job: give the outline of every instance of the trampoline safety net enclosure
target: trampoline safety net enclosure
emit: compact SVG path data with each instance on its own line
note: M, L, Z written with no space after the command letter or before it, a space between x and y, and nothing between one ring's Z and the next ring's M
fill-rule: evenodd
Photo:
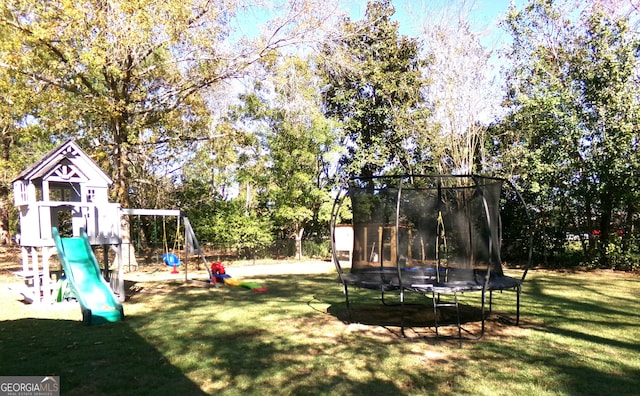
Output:
M415 177L362 179L353 180L349 187L353 213L354 241L352 271L364 270L373 267L421 267L459 269L468 271L456 271L470 276L472 269L490 269L495 275L502 274L500 251L500 209L499 204L502 180L474 177L437 177L413 176Z

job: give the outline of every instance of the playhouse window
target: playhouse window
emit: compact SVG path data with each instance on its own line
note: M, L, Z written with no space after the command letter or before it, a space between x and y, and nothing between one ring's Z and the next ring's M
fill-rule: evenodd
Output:
M20 201L23 202L27 202L28 200L28 195L27 188L26 184L22 183L20 183L19 186L19 193Z
M79 186L73 183L50 183L49 194L49 199L53 201L72 202L79 202L81 198L79 191Z
M87 202L94 202L96 194L95 189L88 189L86 198Z

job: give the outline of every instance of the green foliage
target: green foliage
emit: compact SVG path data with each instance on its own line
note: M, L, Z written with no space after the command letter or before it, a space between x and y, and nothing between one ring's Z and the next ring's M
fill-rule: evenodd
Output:
M319 0L273 2L288 11L265 26L271 32L253 40L236 34L233 19L244 6L241 2L196 0L187 7L177 0L88 2L8 0L0 4L0 210L0 232L16 226L10 219L10 180L53 145L70 136L78 140L115 182L114 198L127 207L179 207L187 210L202 241L254 253L281 240L322 240L326 237L336 179L346 175L370 176L381 173L457 172L494 170L515 180L534 209L538 254L545 263L565 253L598 267L637 268L640 224L640 144L637 121L640 110L639 40L630 16L607 9L595 1L573 12L570 1L531 0L521 12L511 8L504 25L514 40L507 56L506 118L492 127L492 139L484 139L485 127L476 121L476 104L485 100L469 93L484 76L487 56L465 22L434 27L421 49L418 40L400 35L391 0L370 0L363 20L342 20L314 58L295 56L281 48L314 34L331 8ZM226 101L212 95L222 82L242 75L250 68L258 73L236 107L226 113ZM589 236L569 248L566 233ZM341 221L349 220L349 204L342 206ZM496 163L484 164L486 148ZM313 242L308 249L320 252Z
M75 137L86 147L96 148L96 159L114 181L114 197L125 206L138 205L129 194L132 188L139 191L155 184L155 177L172 173L199 143L210 138L211 117L219 106L209 95L223 82L241 76L261 59L271 60L276 50L304 39L326 19L327 7L318 7L318 0L283 2L274 5L278 15L266 26L263 37L246 38L236 32L236 13L248 11L244 4L234 1L193 0L186 7L183 1L123 0L76 2L57 0L34 3L29 0L7 0L0 7L0 24L3 36L11 37L14 51L1 51L0 66L23 76L29 83L25 95L43 106L37 121L51 132Z
M508 75L508 94L506 102L510 110L509 116L502 124L501 148L500 155L503 169L517 177L519 185L524 188L527 200L536 207L536 226L542 233L545 252L556 250L564 244L567 231L590 235L595 229L601 234L597 244L592 237L584 246L586 261L598 261L599 266L611 267L615 248L610 247L610 237L617 227L629 231L633 228L640 201L637 193L640 152L636 125L640 107L640 91L637 85L640 41L629 29L629 20L602 13L597 6L588 9L574 22L564 19L560 2L532 1L522 12L510 12L506 25L514 40L509 57L513 63ZM631 245L619 246L626 254Z
M228 226L234 231L231 236L232 246L236 247L244 253L245 257L255 258L258 252L267 248L273 244L274 236L272 230L272 225L270 219L257 216L255 212L250 212L242 216L235 216L229 219Z
M28 77L6 66L7 62L11 62L19 54L20 42L7 25L0 23L0 93L0 158L0 235L4 236L18 232L17 221L17 211L11 206L12 200L12 188L11 181L27 166L37 161L39 157L49 150L55 137L35 121L39 114L43 113L43 103L33 100ZM7 242L3 237L0 244Z
M306 257L317 259L326 259L331 257L331 245L329 240L323 240L307 239L303 241L303 249Z
M327 227L329 215L327 203L331 200L329 194L332 184L330 159L337 147L331 122L320 113L316 78L310 64L303 59L293 56L283 58L269 66L273 72L271 77L256 84L252 92L242 96L243 105L236 109L238 119L253 126L256 139L250 152L251 158L241 172L243 181L246 185L245 191L255 190L256 197L251 202L251 207L268 208L274 224L286 238L293 238L300 242L302 235L308 227L316 229Z
M326 43L318 61L322 65L323 77L323 104L325 113L340 122L343 133L341 139L349 151L343 155L341 161L347 175L371 176L394 167L401 167L406 172L410 172L415 162L413 156L421 154L420 147L415 140L416 130L420 129L419 123L426 113L421 104L420 90L424 83L420 69L422 61L419 57L417 40L398 34L398 22L391 20L395 11L389 0L368 1L365 20L354 22L347 18L342 25L342 35L335 41Z
M202 192L193 194L197 185L193 185L188 189L189 194L184 197L185 209L200 242L204 244L211 244L215 247L233 249L246 256L254 257L257 251L264 249L272 245L274 238L272 230L273 226L269 218L254 210L247 209L246 204L242 199L227 200L213 199L204 202L200 201ZM194 203L189 199L196 198L200 202Z
M618 270L629 271L640 269L640 241L637 235L627 236L621 231L621 233L616 233L608 239L605 253L607 258L608 267ZM594 260L593 264L596 268L601 266L600 260Z
M148 159L155 155L166 159L171 152L169 143L191 132L201 131L206 124L203 99L193 94L198 91L194 84L208 67L207 63L180 52L178 48L205 49L197 44L205 37L212 39L221 32L223 20L213 9L205 10L201 16L202 23L199 28L194 28L191 16L179 2L138 1L133 7L128 2L112 1L105 4L51 1L34 4L28 1L15 0L4 3L0 23L8 28L21 44L19 52L6 62L9 69L29 78L31 98L42 105L42 110L37 116L37 122L52 132L76 137L86 147L98 147L96 161L113 177L116 200L129 207L130 185L133 179L147 179L153 172L150 167L161 162ZM135 187L144 188L148 184L140 183ZM185 57L193 59L188 65Z

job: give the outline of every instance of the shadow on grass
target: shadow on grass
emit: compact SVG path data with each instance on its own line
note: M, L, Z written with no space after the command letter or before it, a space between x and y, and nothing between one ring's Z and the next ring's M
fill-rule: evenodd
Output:
M379 326L384 328L392 335L403 339L402 330L403 326L408 338L422 337L435 339L435 315L431 299L427 299L422 303L413 302L407 303L404 307L400 304L384 304L380 301L370 302L371 300L356 299L351 301L350 308L346 308L346 302L331 305L326 311L345 324L354 323L370 326ZM462 304L459 307L459 318L464 334L463 338L473 337L481 325L482 313L481 308ZM440 338L457 337L457 324L458 318L454 307L442 307L437 310L437 318L440 334ZM409 331L415 335L406 333Z
M197 382L205 384L203 389L208 393L226 394L398 394L402 391L393 380L380 374L380 363L389 357L391 350L377 339L361 338L345 332L344 324L326 312L327 307L337 303L342 296L331 275L310 275L306 276L270 276L260 280L268 289L268 293L259 293L235 287L205 288L175 283L171 293L162 296L155 294L156 304L164 309L157 315L140 315L129 318L146 339L153 339L155 344L168 355L179 354L176 358L181 369ZM431 382L429 376L406 373L407 381L423 385ZM137 298L148 299L140 294L132 299L133 304Z
M193 395L204 394L199 387L183 375L181 371L169 363L163 355L133 330L126 321L117 323L88 327L73 321L38 319L20 319L20 320L0 322L0 374L5 375L55 375L60 376L62 395L79 395L174 394Z
M522 299L523 325L458 348L407 340L389 335L401 322L399 307L385 306L371 294L354 294L353 316L363 326L349 326L342 289L332 274L313 275L264 276L254 279L268 288L267 294L234 287L206 287L174 281L131 284L136 292L125 305L126 322L85 328L79 322L27 319L0 323L0 372L4 375L60 375L64 394L170 394L174 395L221 394L338 394L361 395L405 394L474 394L483 389L485 394L632 394L640 385L640 369L637 362L640 339L637 327L640 315L636 308L640 300L636 278L624 282L588 281L595 278L534 273L525 284ZM408 306L408 325L431 325L433 316L430 299L414 299L423 306ZM468 294L461 316L467 326L477 323L479 296ZM514 294L495 300L494 312L514 312ZM451 322L451 311L446 311L442 321ZM367 325L385 334L367 332ZM610 332L619 325L620 333Z
M538 366L549 373L547 381L557 384L557 393L574 395L595 394L635 394L640 384L640 367L636 358L640 353L640 333L637 325L640 321L640 312L636 309L640 302L640 286L637 278L624 275L550 272L534 273L524 285L523 302L524 328L532 330L536 338L524 338L519 346L516 339L509 348L500 343L488 343L482 346L492 356L498 356L506 361L517 361L524 367Z
M572 339L576 339L640 352L640 340L625 338L617 339L604 336L602 332L593 332L594 328L608 329L623 328L635 328L640 321L640 312L636 308L640 303L640 296L632 290L616 283L608 283L606 279L597 279L597 281L585 282L583 278L572 276L564 277L560 274L555 274L551 277L533 279L527 285L527 294L531 297L528 308L533 312L536 318L544 323L546 331L556 334L561 334ZM579 323L584 331L579 331L567 329L566 324ZM558 290L565 291L557 294Z

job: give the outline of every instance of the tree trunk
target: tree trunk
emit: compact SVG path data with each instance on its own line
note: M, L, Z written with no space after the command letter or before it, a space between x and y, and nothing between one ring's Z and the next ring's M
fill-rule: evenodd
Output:
M9 227L9 209L11 205L10 198L11 186L8 180L0 180L0 245L7 245L11 243L11 237ZM9 128L2 128L2 138L1 153L2 159L5 163L9 163L13 139L11 137L11 133ZM2 179L7 177L6 172Z
M621 248L623 253L628 253L630 249L631 245L631 236L634 232L634 225L633 220L636 214L636 207L633 202L628 202L627 207L627 211L625 221L623 225L621 239Z
M9 209L10 205L9 188L4 185L0 185L0 245L7 245L11 244L11 237L9 229Z
M114 193L116 202L120 203L123 208L131 208L130 186L131 174L129 167L129 145L127 135L126 120L124 116L112 119L112 126L114 135L115 151L113 154L113 169L112 176L114 184ZM135 250L131 242L131 233L129 216L122 216L120 220L121 222L121 228L120 233L123 247L122 251L121 264L124 268L137 270L138 266L137 260L135 256Z
M114 184L114 192L116 201L120 203L125 208L129 208L131 203L129 194L130 187L131 173L129 170L129 157L128 143L125 141L116 133L115 138L116 143L114 155L114 159L112 176Z
M133 270L137 270L138 266L137 259L135 255L135 249L131 243L130 230L130 223L129 216L125 215L121 217L121 240L122 248L121 250L122 254L120 258L120 262L117 265L127 269L128 271Z
M601 203L602 209L600 220L600 243L599 248L600 260L600 265L606 268L610 267L611 261L607 253L610 241L611 227L611 223L613 208L613 199L611 194L609 192L601 194Z
M587 261L591 261L593 253L595 249L595 238L593 234L594 228L592 219L593 217L591 199L588 193L585 196L585 211L586 229L588 233L588 245L585 251L585 258Z
M304 231L304 228L302 228L295 234L296 248L296 255L299 260L301 260L302 256L302 239Z

